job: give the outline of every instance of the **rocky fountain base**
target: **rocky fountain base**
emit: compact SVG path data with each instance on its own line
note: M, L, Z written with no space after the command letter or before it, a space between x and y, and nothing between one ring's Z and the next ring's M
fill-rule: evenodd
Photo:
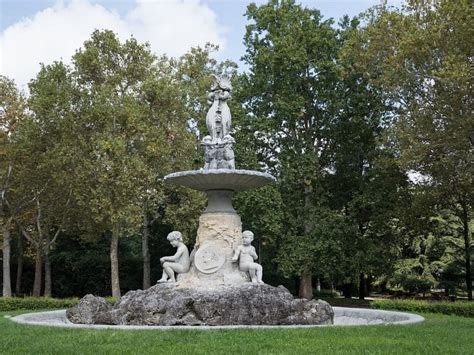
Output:
M66 316L72 323L87 324L132 325L280 325L329 325L333 323L334 313L330 305L324 301L294 299L288 290L282 286L276 287L247 283L237 286L226 286L210 289L180 288L170 284L158 284L146 290L130 291L119 300L114 306L110 305L102 298L88 295L83 298L78 305L68 310Z

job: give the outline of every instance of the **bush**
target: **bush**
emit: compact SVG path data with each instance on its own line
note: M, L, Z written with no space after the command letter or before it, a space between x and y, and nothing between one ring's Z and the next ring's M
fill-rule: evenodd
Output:
M41 297L27 297L23 298L15 297L0 297L0 311L28 310L62 309L69 308L79 303L79 298L74 298L60 299ZM113 304L116 300L111 297L106 298L108 303Z
M392 310L396 310L412 312L419 312L438 313L450 315L455 315L474 318L474 302L461 301L453 302L443 301L433 302L418 300L404 300L394 299L392 300L374 300L371 304L371 308Z
M369 300L362 300L351 298L341 298L319 297L314 297L316 298L320 298L327 302L332 306L336 307L369 308L370 306L371 301Z
M340 295L338 291L327 289L321 289L320 291L314 290L313 289L314 298L335 298L340 297Z
M425 278L419 277L406 277L402 279L400 283L403 288L407 291L411 293L422 293L424 294L429 292L430 290L434 285L433 281Z
M80 301L76 298L62 299L58 299L42 297L27 297L23 298L15 297L2 297L0 300L0 311L27 310L54 309L69 308L75 305Z

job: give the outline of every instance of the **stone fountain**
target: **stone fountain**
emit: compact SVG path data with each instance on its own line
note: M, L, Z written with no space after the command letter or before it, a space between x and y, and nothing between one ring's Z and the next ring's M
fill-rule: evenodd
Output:
M325 301L296 299L283 286L275 287L262 283L262 267L256 263L257 256L251 242L254 234L249 231L242 232L241 218L232 206L232 196L236 192L263 186L277 180L269 174L256 171L235 169L233 146L235 141L231 134L231 115L227 102L231 96L231 83L226 77L217 77L208 97L211 105L206 117L206 123L209 134L201 140L206 162L201 170L175 172L164 177L166 183L178 185L205 192L208 199L208 205L200 217L195 245L190 255L178 231L170 233L167 240L178 249L175 255L161 258L164 273L158 284L146 290L129 291L113 306L107 304L103 298L86 295L78 305L67 311L67 317L72 323L91 324L143 325L251 325L332 324L334 316L332 308Z
M179 287L209 288L226 285L238 285L247 283L249 278L246 272L242 272L232 260L233 253L238 246L242 244L242 225L240 217L232 206L232 197L235 192L242 191L253 188L257 188L276 181L274 177L269 174L256 171L242 170L235 169L233 146L236 140L230 135L231 125L231 115L227 102L231 93L231 83L225 78L217 78L209 94L209 102L211 106L207 114L206 123L209 134L203 138L201 144L204 148L205 164L202 170L178 172L168 175L164 178L165 182L186 187L206 193L208 201L207 207L200 217L195 246L191 256L193 262L189 272L178 276Z

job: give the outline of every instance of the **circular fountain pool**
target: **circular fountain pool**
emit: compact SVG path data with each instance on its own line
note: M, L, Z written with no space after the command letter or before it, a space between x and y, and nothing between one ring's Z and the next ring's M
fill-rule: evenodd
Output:
M404 312L389 311L355 308L333 307L335 315L333 325L290 325L276 326L254 325L238 325L216 326L144 326L122 325L99 325L73 324L66 319L65 310L42 312L24 314L9 318L15 322L24 324L46 326L74 328L80 329L84 328L93 329L128 329L132 330L145 329L150 330L154 329L161 330L191 329L196 330L229 329L251 328L258 329L302 328L323 327L346 326L376 325L387 324L411 324L423 322L424 318L418 315Z

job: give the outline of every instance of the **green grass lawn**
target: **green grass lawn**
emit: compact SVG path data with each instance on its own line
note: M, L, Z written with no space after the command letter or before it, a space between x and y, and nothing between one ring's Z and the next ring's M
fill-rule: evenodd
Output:
M342 353L365 354L405 354L409 353L422 354L474 354L474 319L462 317L433 314L422 314L427 319L424 323L409 325L388 325L280 330L214 330L208 331L186 330L169 331L147 330L92 330L80 329L76 330L17 324L3 317L25 312L0 312L0 353L7 354L165 354L271 354L279 353L292 354L327 354Z

